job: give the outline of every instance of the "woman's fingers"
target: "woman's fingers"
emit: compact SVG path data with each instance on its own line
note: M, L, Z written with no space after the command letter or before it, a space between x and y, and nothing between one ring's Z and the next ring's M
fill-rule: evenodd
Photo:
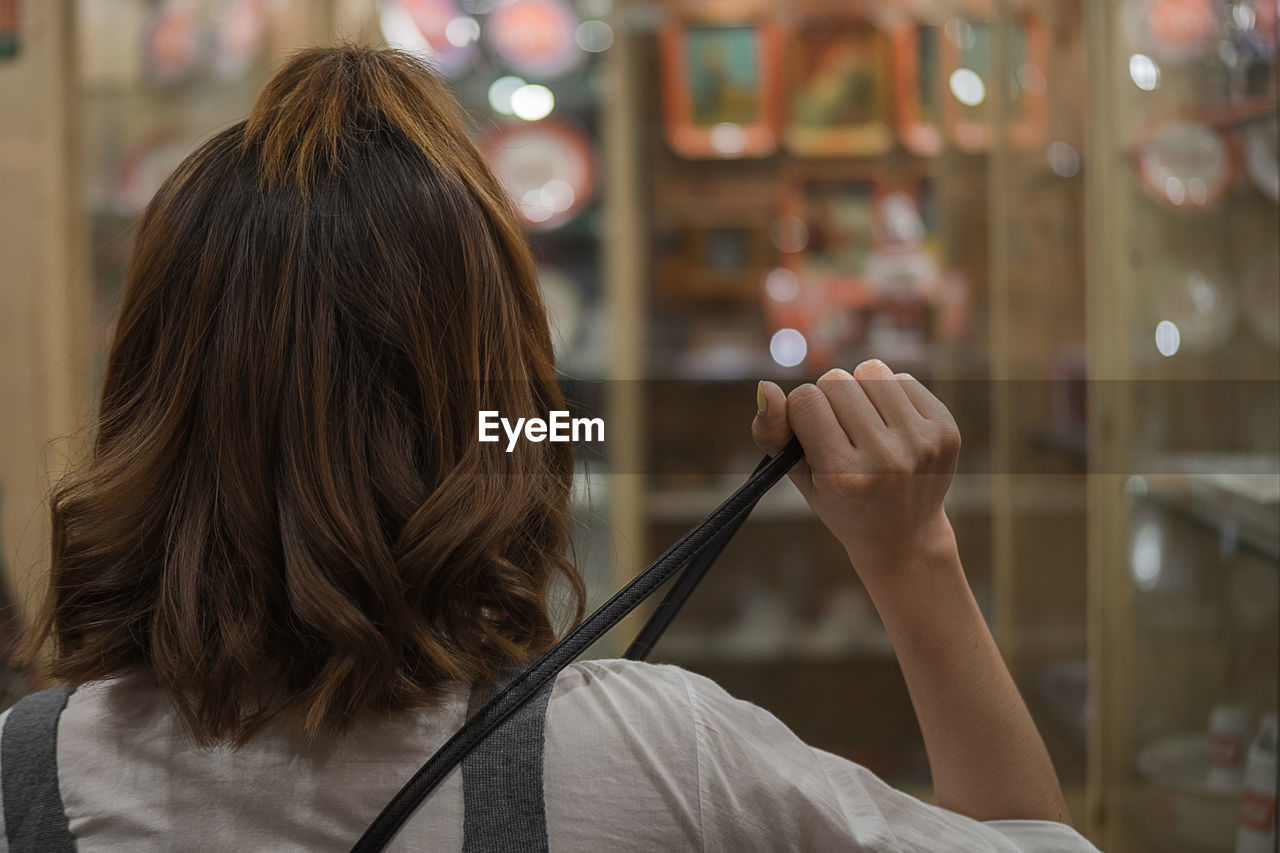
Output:
M918 412L892 371L881 361L873 359L859 364L855 369L853 374L880 415L886 425L895 428L903 428L918 417Z
M913 564L916 558L952 535L941 506L955 469L959 446L959 431L946 409L910 376L893 374L880 361L862 365L851 375L845 371L831 370L813 384L801 385L786 396L774 383L760 383L753 433L762 450L775 455L795 433L804 451L804 459L791 470L790 477L815 513L845 547L860 573L882 573Z
M836 368L826 372L817 382L818 387L825 393L839 422L855 448L872 442L874 432L885 429L885 423L860 383L848 371Z
M903 390L924 419L919 436L926 444L926 454L932 459L930 467L948 474L953 473L961 443L960 431L953 416L944 404L917 380L907 374L897 374Z
M793 434L787 412L787 397L779 386L769 381L761 381L757 387L757 413L752 425L752 434L759 448L768 455L772 456L780 452L791 439ZM812 475L806 460L801 458L787 474L802 494L806 494L812 483Z
M793 430L803 446L806 458L812 470L818 474L838 474L848 470L852 459L853 445L833 410L827 395L815 384L804 384L793 390L787 398L787 417Z
M929 420L951 420L952 416L944 404L939 400L921 383L908 373L899 373L895 376L906 395L920 415Z
M757 387L757 413L752 425L753 438L762 451L771 456L780 452L793 435L786 413L786 395L778 385L769 381L760 381Z
M758 446L768 455L776 455L795 434L805 450L805 460L791 471L791 478L807 497L815 474L856 477L869 473L921 473L953 470L959 443L959 432L946 406L909 374L895 374L879 360L862 363L852 374L838 368L827 372L814 384L801 385L788 395L776 384L765 380L757 386L757 413L751 430Z

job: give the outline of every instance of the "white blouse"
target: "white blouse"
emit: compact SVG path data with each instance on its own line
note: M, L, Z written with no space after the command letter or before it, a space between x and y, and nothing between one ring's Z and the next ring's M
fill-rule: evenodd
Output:
M548 835L551 851L948 851L1098 852L1085 838L1063 824L1022 820L978 822L895 790L862 766L805 744L779 720L758 706L733 698L712 681L677 667L611 659L574 663L559 676L549 700L545 731L544 786ZM72 694L59 724L57 758L62 799L79 853L158 853L162 851L346 852L397 789L463 721L469 691L460 684L435 709L364 721L345 737L309 746L294 732L270 728L241 750L196 747L183 733L175 714L147 676L135 675L84 686ZM462 845L462 773L456 769L409 821L388 849L396 851L458 851ZM0 852L9 849L0 831Z

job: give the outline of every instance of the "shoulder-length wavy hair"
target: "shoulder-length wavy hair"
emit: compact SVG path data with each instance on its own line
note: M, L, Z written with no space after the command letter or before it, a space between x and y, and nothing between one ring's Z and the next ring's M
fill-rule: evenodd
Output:
M446 681L482 682L505 664L526 661L555 642L547 595L554 578L564 579L580 620L584 586L565 553L573 451L565 443L520 443L513 451L477 440L479 409L525 416L563 408L533 259L506 197L463 130L454 100L418 60L391 50L344 46L297 53L266 85L247 119L217 134L186 159L156 193L139 225L123 304L105 374L91 457L52 493L52 569L48 595L27 653L50 646L46 667L53 678L75 684L148 667L197 741L243 744L272 719L295 720L309 735L342 731L365 713L431 704Z

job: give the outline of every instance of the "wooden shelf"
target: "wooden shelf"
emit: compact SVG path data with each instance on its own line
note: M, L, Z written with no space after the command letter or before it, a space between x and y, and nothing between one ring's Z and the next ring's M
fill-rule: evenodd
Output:
M1272 501L1260 502L1240 494L1229 495L1221 491L1217 499L1207 492L1196 495L1181 476L1142 479L1143 487L1129 490L1140 503L1164 510L1168 515L1217 535L1224 548L1235 547L1253 554L1274 565L1280 566L1280 505Z
M686 490L669 488L648 492L645 497L645 513L650 523L694 523L704 517L729 495L737 481L718 489L705 487ZM1084 512L1084 497L1082 489L1076 486L1050 482L1032 482L1010 485L1016 496L1018 511L1029 513L1057 513ZM788 481L784 481L764 496L750 517L756 521L773 521L818 522L798 490ZM965 481L970 478L962 476L952 487L946 498L946 508L950 514L988 514L993 512L991 488Z

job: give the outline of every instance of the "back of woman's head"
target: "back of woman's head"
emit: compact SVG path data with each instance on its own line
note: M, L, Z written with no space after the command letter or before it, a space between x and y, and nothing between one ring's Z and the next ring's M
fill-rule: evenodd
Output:
M547 325L528 248L502 191L464 132L451 97L419 62L399 52L349 47L307 49L290 60L263 89L248 119L217 134L184 161L153 198L139 226L124 300L106 370L91 458L53 492L51 590L29 649L51 640L47 665L53 677L76 684L140 668L151 669L198 740L244 742L272 718L296 721L312 734L340 731L367 711L413 708L431 702L446 680L481 681L505 664L528 660L555 640L547 609L549 583L563 577L580 612L582 582L564 556L572 458L568 444L522 442L513 451L476 440L479 409L524 415L561 408Z

